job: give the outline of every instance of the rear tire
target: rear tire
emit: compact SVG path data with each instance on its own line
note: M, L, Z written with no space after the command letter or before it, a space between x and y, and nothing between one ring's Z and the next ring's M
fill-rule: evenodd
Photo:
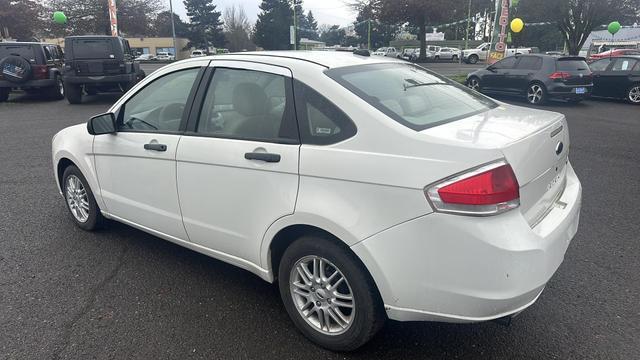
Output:
M457 55L453 55L452 58L452 60L457 62L458 60L458 56Z
M70 104L80 104L82 101L82 86L80 85L68 84L64 84L65 88L64 87L64 92L67 99Z
M285 251L280 262L279 271L279 287L284 306L295 325L308 339L325 348L336 351L349 351L357 349L371 339L382 327L386 318L381 298L373 281L363 266L347 247L341 246L321 236L309 235L300 238L290 245ZM316 268L316 264L322 264L322 269Z
M104 218L100 211L92 191L86 179L78 168L73 165L69 165L63 173L61 186L67 207L73 219L77 226L85 230L90 231L96 230L102 226L104 222Z
M54 100L60 100L65 98L65 96L64 85L62 79L59 75L55 75L55 85L51 87L46 90L47 97Z
M529 84L527 89L526 98L527 102L532 105L543 105L547 100L547 93L545 88L543 84L536 82Z
M627 95L626 100L631 103L635 105L640 105L640 83L636 83L631 86L627 91Z

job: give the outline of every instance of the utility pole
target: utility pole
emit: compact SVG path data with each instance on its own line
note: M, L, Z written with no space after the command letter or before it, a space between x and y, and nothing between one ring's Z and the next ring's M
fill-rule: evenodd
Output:
M292 50L297 50L297 20L296 9L297 1L295 0L293 0L293 25L294 29L293 34L293 39L294 45L293 43L294 49Z
M371 19L369 19L368 22L368 49L371 50Z
M172 5L172 0L169 0L170 10L170 14L172 30L172 39L174 51L174 60L177 60L177 56L176 37L175 29L174 16ZM208 49L206 49L206 53L208 53Z
M468 48L469 32L470 23L471 7L471 0L469 0L468 3L468 14L466 26L465 48L466 49Z

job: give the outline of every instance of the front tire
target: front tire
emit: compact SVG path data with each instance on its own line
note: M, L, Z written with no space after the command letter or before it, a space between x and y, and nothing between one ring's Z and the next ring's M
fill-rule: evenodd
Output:
M473 54L468 57L468 62L471 64L476 64L480 58L476 55Z
M64 92L67 99L70 104L80 104L82 101L82 86L80 85L66 84L65 82L64 87L65 85Z
M374 283L357 258L346 248L319 236L306 236L297 240L285 250L279 266L279 287L284 306L295 325L308 339L325 348L336 351L350 351L358 348L371 339L383 325L386 318L381 300Z
M631 103L636 105L640 105L640 83L637 83L633 85L627 90L627 95L626 99Z
M10 89L8 88L1 88L0 91L0 102L4 102L8 100L10 92Z
M65 95L64 86L62 79L59 75L56 75L54 81L55 79L55 85L47 89L47 95L50 99L55 100L59 100L64 99Z
M532 105L540 105L544 104L547 100L547 95L545 87L540 83L534 82L529 85L527 89L527 102Z
M478 92L482 92L481 91L480 79L478 77L474 76L471 76L467 82L467 87Z
M62 181L61 185L66 202L67 208L77 226L85 230L90 231L100 228L104 222L104 218L97 204L93 193L88 184L87 180L76 166L70 165L65 170L62 177Z

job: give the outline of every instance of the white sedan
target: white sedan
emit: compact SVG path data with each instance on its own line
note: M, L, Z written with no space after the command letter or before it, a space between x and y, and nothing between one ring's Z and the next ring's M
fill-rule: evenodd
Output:
M95 230L110 218L252 272L268 282L278 282L283 303L295 325L311 340L332 350L352 350L366 343L388 318L403 321L475 322L511 317L533 304L557 269L578 226L582 187L569 161L569 134L564 115L502 104L413 64L385 57L368 57L368 53L258 52L189 59L163 67L136 85L103 114L55 134L52 145L54 176L75 224L86 230Z

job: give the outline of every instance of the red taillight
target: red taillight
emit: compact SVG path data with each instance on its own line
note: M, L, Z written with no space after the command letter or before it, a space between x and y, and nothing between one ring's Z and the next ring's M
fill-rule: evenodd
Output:
M568 72L564 72L560 71L559 72L555 72L550 75L549 78L553 80L566 80L570 78L571 76Z
M32 69L33 75L35 79L47 79L48 77L48 67L45 65L32 65Z
M504 161L500 161L479 168L440 183L429 188L424 191L437 211L474 215L494 215L519 206L519 185L511 166Z

